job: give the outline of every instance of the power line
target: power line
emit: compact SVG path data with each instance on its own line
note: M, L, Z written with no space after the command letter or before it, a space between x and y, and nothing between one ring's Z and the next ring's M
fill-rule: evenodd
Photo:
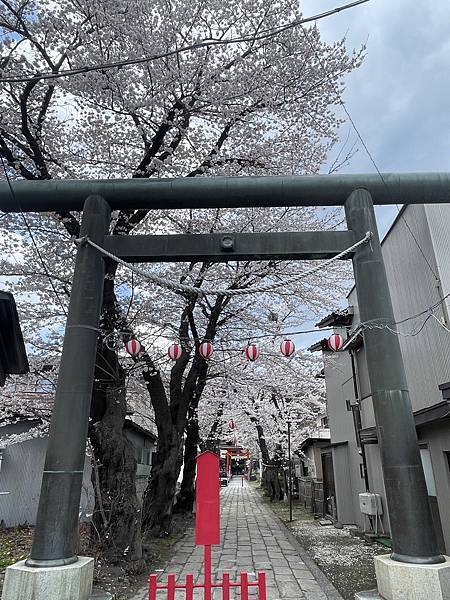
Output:
M146 63L190 51L213 46L220 46L239 43L260 41L258 40L274 37L285 31L302 25L306 23L319 20L368 2L372 0L357 0L350 3L313 16L302 19L297 19L292 22L285 25L264 30L257 35L248 36L244 36L228 39L216 39L206 40L188 45L166 52L145 57L108 62L55 72L38 73L33 76L21 77L14 76L10 77L0 78L0 83L23 83L44 80L50 80L82 74L86 74L95 71L101 71Z
M390 188L379 168L374 158L361 134L344 101L343 100L341 95L334 83L315 47L310 40L306 31L302 26L302 31L305 38L321 67L326 78L327 78L335 93L339 102L351 124L360 142L376 171L393 203L395 202ZM440 280L436 273L413 232L408 223L405 216L401 212L398 204L395 204L399 213L419 251L436 280Z
M45 262L40 251L28 222L22 210L19 202L15 194L7 169L3 155L0 152L0 157L3 169L11 196L13 201L17 206L20 214L22 218L40 262L49 281L51 287L62 309L65 316L67 317L67 312L64 304L62 301L51 276L48 270Z

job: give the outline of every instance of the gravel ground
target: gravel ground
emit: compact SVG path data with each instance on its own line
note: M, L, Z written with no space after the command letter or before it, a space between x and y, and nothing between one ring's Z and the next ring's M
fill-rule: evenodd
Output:
M378 543L368 543L352 535L349 528L337 529L332 525L320 526L317 521L305 521L291 529L300 543L324 573L346 600L353 600L355 592L363 590L376 589L376 583L373 558L378 554L386 554L387 548Z
M294 502L293 521L289 523L289 510L287 502L271 502L268 498L264 497L265 502L273 511L286 524L309 555L341 594L345 600L353 600L355 592L376 588L374 565L374 556L388 553L389 549L379 543L368 543L352 535L350 528L337 529L332 525L321 526L308 511Z

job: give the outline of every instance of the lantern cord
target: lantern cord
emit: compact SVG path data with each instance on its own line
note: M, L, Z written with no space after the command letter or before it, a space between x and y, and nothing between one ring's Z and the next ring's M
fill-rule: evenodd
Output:
M354 251L359 247L370 242L373 236L372 232L367 232L365 236L359 241L330 259L325 261L313 268L299 275L293 276L286 279L262 286L258 286L246 288L242 288L218 290L204 289L197 287L172 281L149 272L128 263L116 256L94 242L87 236L74 240L78 245L88 244L105 256L128 269L133 273L147 279L160 286L178 292L192 294L205 297L208 296L222 296L229 297L261 293L271 292L275 291L281 287L295 283L317 273L338 260L343 258Z

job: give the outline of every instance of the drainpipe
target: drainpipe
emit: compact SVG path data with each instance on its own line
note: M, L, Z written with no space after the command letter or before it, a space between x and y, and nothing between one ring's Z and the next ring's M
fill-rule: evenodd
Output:
M365 449L365 445L361 441L360 432L362 428L360 406L358 382L356 372L355 358L352 350L349 351L351 362L352 375L355 399L357 404L351 406L352 410L355 433L358 449L361 455L363 464L365 487L366 492L370 491L367 469L367 465Z

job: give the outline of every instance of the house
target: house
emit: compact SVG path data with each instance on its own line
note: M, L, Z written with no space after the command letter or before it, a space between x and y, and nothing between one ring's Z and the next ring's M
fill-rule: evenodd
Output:
M450 288L450 205L406 205L402 209L382 242L382 248L396 323L385 325L399 340L403 357L434 524L441 551L448 554L450 550L450 331L449 310ZM389 532L389 516L386 505L377 432L368 377L364 343L364 330L371 324L360 324L357 291L354 287L348 296L348 309L333 313L318 323L319 327L333 327L345 340L343 348L337 353L329 352L325 338L309 349L323 352L330 434L331 464L333 479L335 506L328 509L332 517L341 522L367 526L359 507L359 493L369 491L380 495L382 508L381 525Z
M300 452L300 457L296 474L299 476L316 478L321 480L323 475L322 468L322 457L323 451L329 449L330 439L329 419L327 415L323 415L317 418L314 428L309 432L308 436L301 443L299 448Z
M125 422L124 429L126 437L130 440L133 445L135 452L135 457L137 462L136 481L136 491L139 500L141 500L146 489L151 474L151 470L156 450L157 437L153 432L137 423L128 417Z
M25 524L35 524L48 439L43 433L43 422L49 420L53 405L53 394L40 392L21 392L20 410L8 416L0 426L0 522L9 527ZM151 432L127 418L124 425L125 434L134 446L137 463L136 484L138 497L142 498L151 471L152 455L155 450L156 436ZM94 508L94 492L91 480L91 459L87 455L85 459L80 507L80 519L89 520ZM16 399L14 406L18 405Z

